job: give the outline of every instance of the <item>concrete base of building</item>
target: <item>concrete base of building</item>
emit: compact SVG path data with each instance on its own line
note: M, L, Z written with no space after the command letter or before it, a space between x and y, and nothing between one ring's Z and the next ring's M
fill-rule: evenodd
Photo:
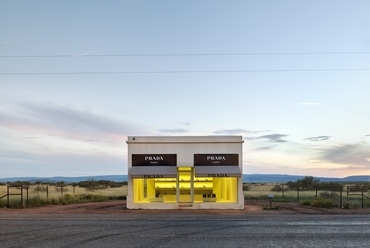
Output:
M243 204L235 203L222 203L208 202L196 203L198 202L190 203L156 203L150 202L152 203L134 204L128 204L127 207L129 209L212 209L216 210L217 209L222 210L231 209L236 210L240 210L244 209L244 202Z

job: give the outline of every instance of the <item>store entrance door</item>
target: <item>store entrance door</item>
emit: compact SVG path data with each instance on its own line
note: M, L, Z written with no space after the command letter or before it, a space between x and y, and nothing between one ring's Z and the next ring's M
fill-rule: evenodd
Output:
M194 201L194 174L193 167L178 167L176 191L176 198L178 203L193 203Z

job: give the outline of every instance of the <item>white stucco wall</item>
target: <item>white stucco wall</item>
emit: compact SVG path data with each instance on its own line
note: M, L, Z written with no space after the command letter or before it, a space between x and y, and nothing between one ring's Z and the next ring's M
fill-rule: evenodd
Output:
M131 174L132 161L131 163L132 154L177 154L177 166L193 166L194 162L194 154L239 154L239 166L241 173L243 168L242 164L243 160L243 143L242 136L129 136L127 141L128 147L128 184L127 207L131 209L138 208L151 208L155 209L172 208L177 208L182 207L177 204L156 203L146 204L137 204L133 202L133 194ZM224 209L244 209L244 197L242 189L242 178L238 178L238 203L195 203L189 208Z

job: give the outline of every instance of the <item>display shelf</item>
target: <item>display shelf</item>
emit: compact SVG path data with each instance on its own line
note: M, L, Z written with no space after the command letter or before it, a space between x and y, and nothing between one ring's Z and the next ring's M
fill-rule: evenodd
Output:
M216 202L216 198L203 198L203 202Z
M164 178L158 179L159 178L155 179L155 182L176 182L176 178Z
M162 202L165 200L162 198L150 198L150 202Z

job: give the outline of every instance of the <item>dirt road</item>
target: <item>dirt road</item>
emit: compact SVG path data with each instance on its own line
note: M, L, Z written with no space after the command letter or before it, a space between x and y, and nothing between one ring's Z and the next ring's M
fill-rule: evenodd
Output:
M268 215L287 214L312 214L316 215L325 214L370 214L370 208L344 209L334 208L332 209L318 208L307 206L303 206L298 203L277 203L273 205L280 205L280 210L264 210L264 207L268 207L269 205L268 201L254 200L246 200L244 210L191 210L187 209L165 210L127 210L125 201L119 200L121 201L115 201L91 203L74 204L66 205L52 205L43 207L16 209L5 209L7 208L0 209L0 214L15 214L19 213L28 214L102 214L132 214L149 213L158 214L166 212L167 213L190 213L194 214L199 213L203 214L224 215L243 215L264 214Z

